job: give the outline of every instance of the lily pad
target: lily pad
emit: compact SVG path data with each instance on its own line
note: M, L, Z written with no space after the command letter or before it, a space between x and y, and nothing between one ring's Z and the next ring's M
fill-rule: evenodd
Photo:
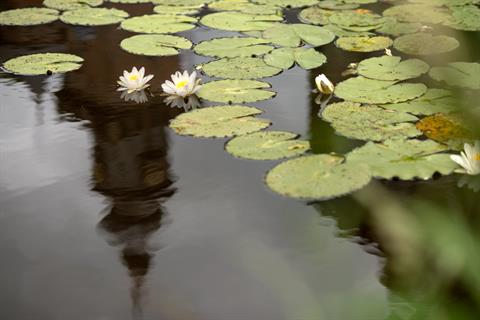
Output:
M236 11L246 13L248 14L281 15L281 8L277 6L269 4L259 4L253 3L247 0L222 0L213 2L209 5L209 9L217 11Z
M394 47L398 50L404 53L414 55L426 55L439 54L449 52L455 50L459 46L459 42L455 38L443 35L434 36L430 34L426 33L415 33L402 36L394 40Z
M418 77L427 72L430 68L428 64L418 59L410 59L401 61L401 57L384 55L386 56L376 57L364 60L359 63L357 70L358 74L371 79L397 81L410 79Z
M402 83L398 84L394 81L388 81L374 80L359 76L360 77L351 78L339 83L335 91L335 95L345 100L363 103L379 104L396 103L411 100L421 96L427 91L427 87L423 84Z
M324 120L330 122L338 134L351 138L361 140L366 140L381 141L394 138L403 139L409 137L415 137L423 134L417 130L414 123L410 123L418 120L417 117L401 111L386 110L374 105L365 105L363 106L358 103L350 102L341 102L328 105L321 115Z
M336 42L337 47L347 51L358 52L371 52L375 51L382 50L391 46L393 42L390 38L382 36L366 37L368 36L361 36L355 37L340 37Z
M44 8L24 8L20 9L7 10L0 12L0 25L17 26L25 26L45 24L55 21L59 18L59 13L57 10Z
M232 31L247 31L264 30L270 27L275 23L283 20L282 16L274 15L257 15L238 12L230 12L219 12L206 15L199 21L204 25L211 28Z
M133 17L126 20L121 23L121 28L128 31L140 33L147 33L152 34L157 33L174 33L194 29L195 27L196 18L184 15L168 15L154 14L152 15L148 15Z
M312 48L280 48L274 50L263 58L268 65L283 69L289 69L296 63L301 67L306 70L313 69L319 67L324 64L327 60L326 56Z
M480 63L458 62L454 62L445 67L436 67L432 68L429 74L434 80L439 81L445 81L448 85L467 88L475 90L480 90Z
M329 43L334 40L335 36L331 31L321 27L302 24L281 24L279 23L263 31L262 37L269 40L273 43L277 45L289 47L297 47L305 43L314 46L321 46Z
M254 160L275 160L297 156L303 154L309 150L310 148L309 142L304 140L297 140L298 135L293 133L282 131L263 131L249 134L234 138L227 143L225 147L226 151L236 157Z
M282 71L282 69L270 66L271 65L266 64L262 58L242 57L238 57L234 58L226 58L209 62L201 66L203 70L208 76L231 79L254 79L274 76Z
M118 9L100 8L84 8L70 11L66 11L60 16L60 20L65 23L74 25L91 26L96 26L114 24L118 23L122 21L130 15L126 12Z
M260 56L266 54L275 48L269 45L265 45L270 41L263 39L248 37L240 38L242 37L233 37L231 38L219 38L201 42L195 46L194 51L200 55L224 58L230 57L241 57Z
M355 9L359 7L359 4L355 2L351 3L348 1L345 2L340 0L323 0L316 5L316 7L324 9L333 10L344 10ZM374 3L377 0L373 0Z
M471 4L470 6L456 6L451 8L452 12L452 16L450 20L445 23L447 25L453 28L458 30L473 31L480 31L480 8Z
M176 0L150 0L151 3L157 4L173 6L191 6L196 5L203 6L204 4L208 4L216 0L180 0L182 1Z
M298 199L313 200L325 200L337 197L353 192L362 188L370 182L371 176L368 166L356 163L352 164L345 162L343 157L322 154L297 158L281 163L268 172L266 179L266 184L274 191L282 195Z
M229 103L237 103L252 102L270 99L275 96L275 92L264 89L270 88L270 84L262 81L252 80L236 80L230 79L228 80L221 80L209 82L203 85L198 94L199 97L211 101Z
M251 1L255 3L273 5L285 8L298 8L316 4L318 3L318 0L253 0Z
M238 106L218 106L192 110L192 111L181 114L171 121L170 128L180 135L188 135L197 137L214 138L230 137L262 130L266 128L270 125L270 121L253 117L262 113L262 111L254 107Z
M407 22L416 22L434 24L439 24L449 20L450 16L448 9L444 8L426 5L418 4L406 4L400 5L393 6L385 10L382 14L386 17L395 17L398 21Z
M368 37L375 36L375 34L371 32L365 31L361 32L357 31L353 31L344 29L336 25L332 24L326 24L328 25L324 25L324 28L329 30L337 36L340 37Z
M368 31L373 30L382 26L386 19L380 15L373 13L369 12L357 11L339 11L329 16L329 22L339 26L344 29L355 31Z
M134 54L152 56L167 56L176 55L179 53L179 49L191 49L192 43L188 40L179 36L155 34L147 34L145 35L137 35L124 39L120 44L121 48L130 53Z
M416 178L425 180L429 179L437 172L445 175L450 174L458 167L450 158L449 154L437 154L448 149L447 148L433 141L429 140L422 141L413 139L414 140L389 140L382 143L377 143L369 142L363 146L354 150L346 155L347 163L353 163L366 164L369 166L373 176L377 178L391 179L397 177L402 180L412 180Z
M103 2L103 0L44 0L43 3L44 6L49 8L56 9L61 11L70 10L77 10L75 9L94 7L101 5Z
M404 34L408 34L415 33L421 30L422 24L417 22L400 22L396 20L396 19L392 17L388 17L385 21L383 25L375 30L377 32L397 37Z
M406 112L416 115L431 115L437 113L447 113L458 110L458 99L453 96L452 92L442 89L431 88L424 95L416 99L401 103L381 105L382 108Z
M190 5L180 6L162 5L158 5L154 7L154 12L159 14L166 15L194 15L199 13L201 9L201 5Z
M329 18L329 17L335 13L335 11L330 10L326 10L318 6L314 6L302 10L299 14L298 16L299 20L305 23L308 23L318 25L325 25L330 23Z
M43 53L39 54L35 54L22 56L6 61L3 66L7 71L18 74L27 75L40 75L50 73L63 73L79 69L83 60L82 58L72 54L56 53Z

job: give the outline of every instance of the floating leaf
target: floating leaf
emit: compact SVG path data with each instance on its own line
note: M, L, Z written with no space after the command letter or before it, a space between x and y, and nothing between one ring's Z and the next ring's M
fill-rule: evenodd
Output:
M316 7L325 9L334 10L344 10L355 9L359 7L359 4L355 2L353 3L335 0L323 0L316 5ZM376 2L376 0L371 1Z
M301 67L306 70L313 69L319 67L324 64L327 60L326 56L312 48L280 48L274 50L270 53L265 56L264 59L267 64L278 68L287 69L292 67L296 62Z
M282 21L284 19L277 15L255 15L237 12L219 12L206 15L199 21L205 26L217 29L233 31L247 31L264 30L272 26L276 22Z
M453 28L458 30L473 31L480 31L480 9L476 6L471 5L469 6L458 6L452 7L452 18L448 21L445 24Z
M448 154L438 154L436 153L444 151L448 148L430 140L423 141L417 140L389 140L382 143L377 143L369 142L363 146L354 150L346 155L347 163L353 163L366 164L369 166L373 176L377 178L391 179L397 177L402 180L412 180L416 178L425 179L430 179L437 172L445 175L453 172L457 167Z
M366 36L355 36L353 37L340 37L336 42L337 47L347 51L360 52L371 52L375 51L382 50L391 46L393 42L390 38L381 36L368 37Z
M413 3L426 4L437 6L446 6L451 7L462 6L468 4L476 4L480 3L480 0L411 0L409 1Z
M421 30L422 24L417 22L398 22L395 18L389 17L385 20L383 25L375 30L380 33L390 35L396 37L404 34L408 34L415 33Z
M357 11L339 11L329 16L329 22L339 26L344 29L355 31L368 31L373 30L382 26L385 21L385 18L377 14L369 12Z
M96 26L114 24L118 23L122 21L130 15L126 12L118 9L98 8L84 8L70 11L66 11L60 16L60 20L65 23L69 24L87 26Z
M154 7L154 12L159 14L166 15L193 15L198 14L201 9L201 5L190 5L180 6L162 5L158 5Z
M253 0L251 1L255 3L273 5L286 8L298 8L316 4L319 0Z
M281 8L277 6L269 4L258 4L252 3L247 0L219 0L221 1L216 1L209 5L209 9L217 11L236 11L245 13L250 14L262 14L267 15L272 14L277 15L281 14Z
M441 112L446 113L458 110L458 99L452 96L452 91L431 88L424 95L416 99L401 103L381 105L382 108L406 112L416 115L430 115Z
M221 102L235 103L252 102L269 99L275 96L275 92L264 90L271 87L269 84L265 82L254 80L234 80L230 79L228 80L222 80L209 82L203 85L198 94L199 97L212 101Z
M366 32L353 31L344 29L339 27L339 26L332 24L328 24L324 26L324 28L329 30L337 36L340 37L366 37L375 36L375 34L371 32L366 31Z
M107 0L110 2L114 3L131 4L145 3L149 3L153 1L149 0Z
M263 131L237 137L229 141L225 147L227 152L236 157L254 160L275 160L297 156L307 152L310 148L309 142L304 140L297 140L298 135L293 133L282 131Z
M402 138L420 136L421 132L417 130L414 124L408 122L414 122L418 120L415 116L399 111L386 110L374 105L366 105L362 106L358 103L350 102L347 101L328 105L321 115L324 120L330 122L338 134L354 139L380 141L395 138Z
M323 9L318 6L314 6L305 9L300 12L298 16L299 20L303 22L312 24L321 25L325 25L330 23L329 21L329 17L335 13L335 12L331 10L327 10Z
M454 38L447 36L442 35L434 36L430 34L424 33L415 33L402 36L394 40L394 47L398 50L404 53L414 55L424 55L439 54L449 52L455 50L459 46L459 42Z
M197 137L214 138L230 137L238 135L245 134L261 130L268 127L271 123L267 120L253 117L263 112L255 107L237 106L218 106L200 109L196 109L186 113L181 114L171 121L170 126L177 134L184 135L189 135Z
M7 10L0 12L0 25L19 26L24 26L37 25L49 23L55 21L59 18L57 10L44 8L24 8L20 9Z
M50 73L62 73L79 69L83 60L82 58L72 54L54 53L43 53L39 54L35 54L22 56L6 61L3 66L7 71L18 74L27 75L40 75Z
M282 195L294 198L313 200L324 200L333 198L347 194L360 189L365 186L370 182L371 176L367 165L355 163L356 164L345 163L343 157L340 157L322 154L297 158L281 163L268 172L266 179L267 185L274 191Z
M384 55L386 56L376 57L364 60L359 63L357 70L360 75L368 78L380 80L389 80L398 81L410 79L418 77L427 72L430 68L428 64L418 59L410 59L401 61L401 57Z
M121 48L130 53L141 55L154 56L165 56L176 55L179 53L179 49L190 49L192 45L190 41L182 37L170 35L150 34L145 35L137 35L124 39L120 44Z
M121 28L128 31L140 33L174 33L189 30L196 28L194 24L198 19L189 16L181 15L168 15L154 14L152 15L145 15L131 18L126 20L121 23Z
M302 24L281 24L279 23L263 31L262 37L269 40L273 43L281 46L292 47L297 47L305 43L314 46L321 46L329 43L334 40L335 36L331 31L321 27Z
M453 86L463 87L476 90L480 90L480 63L458 62L452 62L454 63L449 63L447 67L436 67L432 68L429 74L434 80L439 81L445 81L448 85Z
M282 71L281 69L267 65L262 58L240 57L234 58L226 58L209 62L202 66L202 70L208 75L212 77L217 77L231 79L251 79L269 77L276 75Z
M267 44L268 41L263 39L247 37L244 38L236 37L231 38L219 38L201 42L195 46L194 51L200 55L224 58L229 57L241 57L260 56L266 54L275 48Z
M68 10L74 10L78 9L83 8L93 7L101 5L103 2L103 0L44 0L43 5L49 8L55 9L63 11Z
M150 0L151 3L157 4L173 6L195 6L193 5L203 6L204 4L208 4L216 0L180 0L182 1L176 0Z
M396 81L388 81L374 80L359 76L360 77L351 78L339 83L335 91L335 95L345 100L362 103L381 104L401 102L411 100L423 95L426 92L427 88L424 84L419 84L403 83L397 84Z
M416 22L434 24L439 24L448 20L450 16L448 9L433 6L418 4L407 4L401 5L393 6L385 10L382 14L386 17L395 17L398 21L409 22Z

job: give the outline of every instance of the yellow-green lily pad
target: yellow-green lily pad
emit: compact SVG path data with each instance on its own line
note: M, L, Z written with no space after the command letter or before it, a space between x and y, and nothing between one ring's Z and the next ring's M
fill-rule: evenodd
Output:
M317 47L330 43L334 40L335 36L332 32L322 27L303 24L286 24L278 23L263 31L262 38L266 39L279 46L292 47L297 47L305 43L306 44Z
M449 113L458 110L458 98L454 97L452 92L447 90L431 88L422 96L418 98L406 102L400 103L380 105L383 108L406 112L416 115L430 115L438 113Z
M253 3L247 0L220 0L214 2L209 5L209 9L216 11L236 11L246 13L248 14L281 15L282 11L281 8L275 5L267 4L261 4Z
M169 33L174 33L194 29L195 27L196 18L184 15L168 15L154 14L152 15L146 15L129 18L121 23L121 28L128 31L140 33L156 34Z
M319 0L252 0L252 2L261 4L272 5L285 8L298 8L316 4Z
M202 69L208 76L230 79L254 79L274 76L282 71L282 69L266 64L262 58L242 57L238 57L234 58L225 58L209 62L202 65Z
M435 36L427 33L416 33L404 35L395 39L394 43L394 47L398 50L404 53L412 55L426 55L439 54L449 52L455 50L459 46L459 42L455 38L443 35L439 35Z
M41 53L22 56L8 60L3 65L6 70L13 73L24 75L38 75L54 73L63 73L79 69L83 60L82 58L72 54L56 53Z
M249 37L232 37L230 38L219 38L201 42L195 46L194 51L200 55L218 57L223 58L260 56L272 51L274 47L266 44L270 42L264 39Z
M450 16L448 9L434 6L419 4L406 4L400 5L393 6L385 10L382 14L386 17L395 17L398 21L407 22L416 22L434 24L439 24L448 20L449 20Z
M391 46L394 42L389 37L379 36L367 37L369 36L355 36L351 37L341 37L335 42L337 46L342 49L347 51L358 52L371 52L375 51L382 50Z
M358 74L371 79L397 81L410 79L418 77L427 72L430 68L428 64L421 60L417 59L410 59L401 61L401 57L384 55L384 56L371 58L364 60L359 63L357 68Z
M219 12L206 15L199 21L205 26L217 29L232 31L247 31L264 30L272 26L276 22L282 21L283 17L276 15L261 15L249 14L238 12Z
M256 80L234 79L229 79L227 80L221 80L209 82L203 85L198 93L198 97L211 101L229 103L237 103L252 102L270 99L275 96L275 92L264 89L272 87L268 83Z
M162 5L158 5L154 7L154 12L158 14L167 15L194 15L199 13L201 9L201 5L188 5L180 6Z
M468 62L454 62L449 64L445 67L435 67L431 69L429 74L434 80L446 82L448 85L467 88L475 90L480 90L480 63Z
M0 25L15 26L27 26L45 24L55 21L59 18L59 13L57 10L45 8L23 8L21 9L17 9L2 11L0 13Z
M44 0L43 3L44 6L50 8L62 11L70 10L74 10L84 8L95 7L101 5L103 2L103 0Z
M306 48L302 47L300 48L279 48L274 50L270 53L264 56L264 60L268 65L283 69L288 69L292 67L296 63L302 68L307 70L316 68L322 65L327 62L327 57L323 54L317 51L313 48Z
M312 6L301 11L298 16L299 20L305 23L313 24L318 25L325 25L330 23L328 18L336 12L332 10L328 10L318 7L320 6Z
M480 31L480 8L473 5L467 6L455 6L451 8L452 12L452 16L450 20L445 23L447 25L453 28L458 30L473 31Z
M373 30L382 26L386 19L380 15L371 12L355 11L349 11L338 11L329 16L329 22L333 24L337 25L344 29L355 31L368 31Z
M65 23L74 25L91 26L96 26L114 24L118 23L122 21L130 15L126 12L118 9L100 8L82 8L77 10L66 11L60 16L60 20Z
M156 34L147 34L143 35L137 35L124 39L120 44L121 48L130 53L139 55L156 56L170 56L179 54L179 49L191 49L192 44L189 40L179 36Z

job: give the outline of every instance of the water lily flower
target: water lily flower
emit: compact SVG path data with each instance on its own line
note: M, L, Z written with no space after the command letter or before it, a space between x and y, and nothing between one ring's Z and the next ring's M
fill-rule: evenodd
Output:
M392 56L392 52L391 49L387 48L385 50L385 54L389 56Z
M145 90L139 90L141 91L136 91L129 93L127 91L123 91L120 97L122 99L127 102L132 101L136 102L137 103L144 103L148 101L148 98L145 92Z
M131 72L124 70L123 75L119 77L120 80L116 82L121 86L116 90L121 91L126 91L129 93L142 90L150 86L147 83L155 76L151 75L145 76L145 68L143 67L138 70L134 66Z
M451 159L463 168L456 171L460 173L465 173L471 175L476 175L480 174L480 141L476 141L474 145L472 145L465 143L464 147L464 151L461 152L461 155L450 155Z
M182 73L177 71L176 73L171 75L172 81L168 80L163 84L162 83L162 88L165 93L170 95L174 95L182 97L186 97L195 94L201 87L200 83L202 79L197 79L197 74L194 70L190 76L187 70Z
M332 82L323 74L321 74L315 78L315 82L319 91L323 94L327 94L329 95L333 93L335 88Z

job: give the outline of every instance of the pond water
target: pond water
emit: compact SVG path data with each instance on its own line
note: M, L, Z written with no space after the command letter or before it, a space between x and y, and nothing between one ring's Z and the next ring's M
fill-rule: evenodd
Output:
M396 205L381 207L385 203L419 200L454 209L462 227L464 221L473 234L479 227L478 193L457 187L456 176L439 177L431 181L379 181L366 188L360 196L355 194L334 200L315 203L294 200L272 193L264 183L265 173L279 162L242 160L231 156L223 148L228 139L198 139L178 135L168 128L169 121L185 111L167 106L159 95L161 83L177 70L193 70L194 66L208 60L189 51L171 57L149 57L129 54L119 47L120 41L132 34L115 26L77 27L58 22L30 27L0 27L0 61L38 52L68 52L86 59L81 69L70 73L27 77L0 72L0 145L1 151L0 210L0 251L2 258L0 277L0 318L17 320L54 319L209 319L393 319L400 314L415 314L416 307L397 289L400 282L413 291L436 287L437 277L428 278L429 270L409 267L419 265L422 255L394 249L390 236L400 233L388 220L396 219ZM262 117L272 120L272 129L294 131L311 142L314 153L345 153L364 143L336 135L330 125L318 116L319 106L314 102L314 77L323 72L336 84L344 79L341 74L348 64L384 53L362 54L343 51L331 44L321 49L330 62L319 68L307 71L297 66L267 80L278 94L273 99L249 104L264 110ZM151 81L153 95L144 105L123 101L116 89L117 76L133 66L143 66L156 77ZM201 27L179 34L194 42L235 34ZM136 16L152 12L152 4L106 4ZM458 280L444 291L448 301L471 294ZM0 10L39 5L41 1L1 0ZM469 34L465 40L472 49L461 55L470 57L479 45L478 38ZM401 242L416 248L417 239L407 232ZM378 198L376 206L368 207L365 203L369 197ZM293 23L299 10L290 10L287 16ZM381 12L386 5L365 6ZM476 310L475 298L466 310ZM458 269L450 278L463 278Z

